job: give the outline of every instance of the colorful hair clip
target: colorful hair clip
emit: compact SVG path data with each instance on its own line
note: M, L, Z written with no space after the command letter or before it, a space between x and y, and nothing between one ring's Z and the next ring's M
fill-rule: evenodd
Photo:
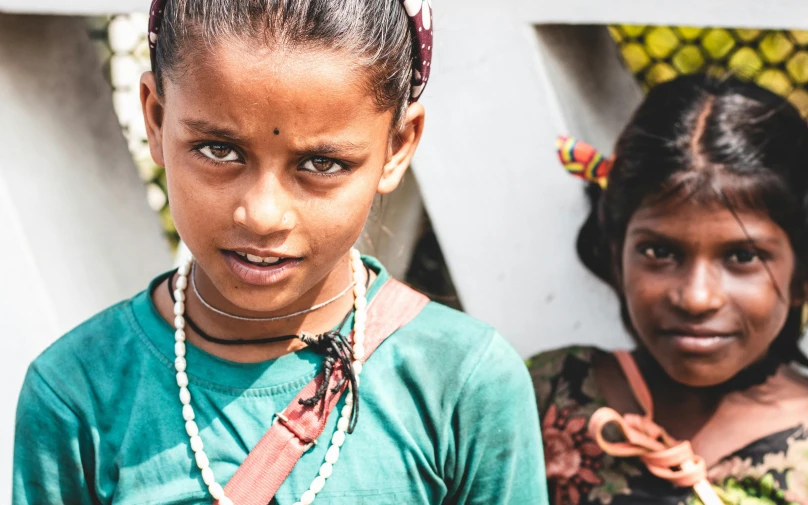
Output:
M566 170L575 176L587 181L599 184L604 190L607 185L608 175L613 165L613 158L606 158L594 147L573 137L559 136L556 141L556 146L559 159Z

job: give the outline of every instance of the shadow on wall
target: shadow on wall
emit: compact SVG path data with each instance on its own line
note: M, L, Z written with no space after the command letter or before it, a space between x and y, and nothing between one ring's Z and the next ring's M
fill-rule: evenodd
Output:
M415 247L410 265L405 276L405 280L409 285L425 294L434 301L462 311L462 305L453 282L436 235L426 212L424 212L420 237Z

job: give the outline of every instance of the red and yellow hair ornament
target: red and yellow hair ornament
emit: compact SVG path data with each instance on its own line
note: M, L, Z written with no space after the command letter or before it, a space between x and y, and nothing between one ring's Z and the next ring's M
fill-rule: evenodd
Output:
M559 136L556 141L556 146L559 159L566 170L573 175L589 182L598 183L604 190L607 185L608 175L613 165L613 159L604 157L595 147L571 137Z

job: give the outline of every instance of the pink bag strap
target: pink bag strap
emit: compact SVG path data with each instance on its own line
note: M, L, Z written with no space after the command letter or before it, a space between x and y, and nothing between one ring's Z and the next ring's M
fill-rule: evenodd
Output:
M707 470L705 460L695 454L689 441L677 441L653 421L653 401L649 390L631 354L625 350L613 352L627 380L635 398L644 411L644 415L628 414L622 415L608 407L602 407L593 413L589 423L589 432L604 452L616 457L638 457L652 474L681 487L693 487L696 494L705 505L724 505L706 478ZM611 424L617 425L625 437L625 442L609 442L604 436L604 429Z
M613 351L613 355L617 360L628 382L634 396L636 400L644 412L645 416L652 419L654 415L653 399L638 367L630 352L623 350Z
M347 384L338 393L331 393L330 386L323 401L313 408L300 405L299 400L311 397L323 379L319 373L292 401L283 412L277 416L271 427L249 454L225 487L225 494L237 505L267 505L302 456L320 436L324 430L330 413L338 402ZM364 363L385 339L416 317L429 301L427 297L391 278L380 289L368 306L366 329ZM334 387L343 375L342 368L336 368L330 380Z

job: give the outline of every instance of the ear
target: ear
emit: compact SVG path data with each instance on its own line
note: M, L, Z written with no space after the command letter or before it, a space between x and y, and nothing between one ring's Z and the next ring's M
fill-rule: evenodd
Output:
M792 291L791 304L792 307L797 307L805 305L808 303L808 280L803 282L795 282L792 287Z
M403 126L399 132L395 133L388 158L385 164L383 172L377 188L378 194L389 194L397 187L410 164L423 132L425 115L425 111L421 103L415 102L409 105L406 111Z
M160 167L165 167L162 142L162 129L164 114L164 110L162 101L157 91L157 81L154 73L150 71L144 73L141 78L140 85L140 96L150 151L153 159Z

